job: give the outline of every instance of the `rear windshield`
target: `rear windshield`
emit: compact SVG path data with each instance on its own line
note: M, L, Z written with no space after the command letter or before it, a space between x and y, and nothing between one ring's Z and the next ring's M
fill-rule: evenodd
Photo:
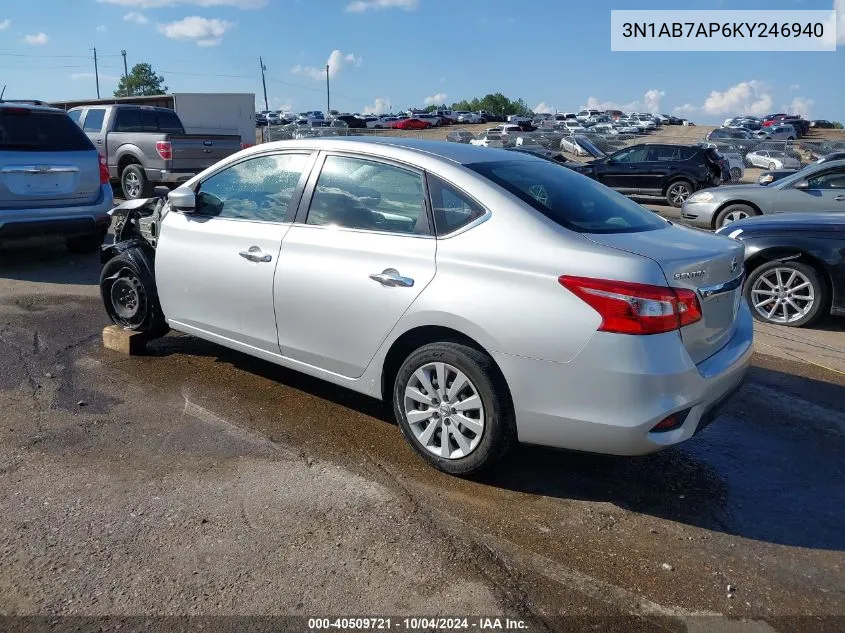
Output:
M556 223L570 230L587 233L616 233L637 232L667 228L666 221L615 191L567 168L547 161L537 160L484 162L465 166L490 180L519 198Z
M120 108L117 113L115 132L154 132L178 134L183 134L184 130L178 117L173 111L162 111L138 108Z
M49 112L32 110L25 108L0 108L0 150L35 151L82 151L93 150L94 146L80 127L63 112Z

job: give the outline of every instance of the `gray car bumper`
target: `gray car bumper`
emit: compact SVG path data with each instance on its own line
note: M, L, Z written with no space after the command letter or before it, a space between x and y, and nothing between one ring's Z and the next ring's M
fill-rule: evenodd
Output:
M686 201L681 210L681 218L685 221L694 226L708 229L713 227L713 220L721 203L712 201L710 202L694 202Z

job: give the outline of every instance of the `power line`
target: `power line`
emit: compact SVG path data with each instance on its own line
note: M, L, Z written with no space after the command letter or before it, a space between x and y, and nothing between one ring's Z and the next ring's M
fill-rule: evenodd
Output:
M5 52L0 52L0 56L31 58L51 58L74 59L90 59L91 55L62 55L40 54L29 54ZM119 52L115 54L108 53L104 54L100 53L99 57L109 57L120 56Z

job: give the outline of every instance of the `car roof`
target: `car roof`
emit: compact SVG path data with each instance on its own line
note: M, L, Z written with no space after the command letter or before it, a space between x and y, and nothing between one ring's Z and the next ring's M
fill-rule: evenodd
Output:
M253 146L252 151L257 152L274 149L298 148L331 151L359 151L371 155L388 157L395 156L397 151L408 154L407 159L415 155L432 157L459 164L467 164L508 160L543 160L528 155L515 157L513 153L498 149L439 141L397 137L359 137L339 137L313 138L272 142Z
M34 111L57 112L65 113L63 109L47 105L43 105L24 102L6 101L0 101L0 108L26 109Z

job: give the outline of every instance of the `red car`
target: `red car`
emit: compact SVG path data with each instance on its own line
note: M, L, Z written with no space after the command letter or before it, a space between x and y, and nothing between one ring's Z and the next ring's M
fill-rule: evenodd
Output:
M431 123L414 118L408 118L399 120L393 123L392 127L395 129L410 130L421 130L431 128Z

